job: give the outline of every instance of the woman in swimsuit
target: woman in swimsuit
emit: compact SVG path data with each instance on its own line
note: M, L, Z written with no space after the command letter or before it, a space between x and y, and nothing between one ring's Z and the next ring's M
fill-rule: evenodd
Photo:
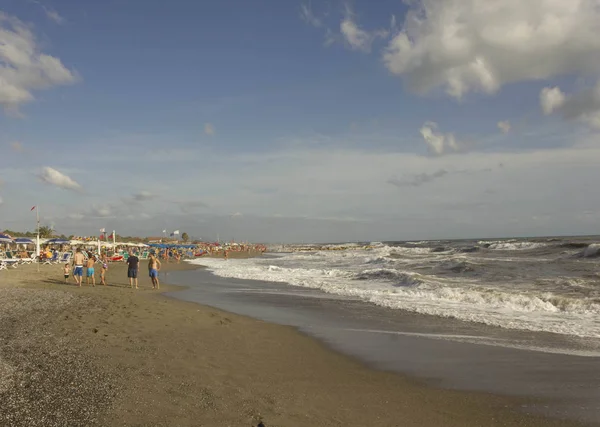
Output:
M108 269L108 262L106 258L106 254L102 254L101 260L102 264L100 277L102 286L103 285L106 286L105 276L106 272Z

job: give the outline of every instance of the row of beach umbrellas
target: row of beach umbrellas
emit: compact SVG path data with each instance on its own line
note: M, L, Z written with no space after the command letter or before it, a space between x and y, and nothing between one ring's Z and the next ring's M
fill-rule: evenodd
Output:
M59 238L54 238L52 239L40 239L40 244L59 244L57 245L68 244L74 246L88 244L86 245L95 246L97 242L86 242L74 240L70 240ZM0 243L19 244L35 244L35 241L28 238L12 238L5 234L0 233ZM117 242L114 246L148 247L148 245L141 243L121 243ZM113 243L103 242L100 245L105 246L113 247Z
M35 242L28 238L14 238L14 239L9 236L5 234L0 234L0 243L6 243L29 244L34 244ZM65 244L70 242L59 238L49 239L43 243L50 244Z

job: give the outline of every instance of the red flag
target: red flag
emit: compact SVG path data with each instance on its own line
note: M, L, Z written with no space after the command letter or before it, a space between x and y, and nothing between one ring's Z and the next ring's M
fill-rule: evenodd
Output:
M30 210L31 211L33 211L36 207L37 206L33 206Z

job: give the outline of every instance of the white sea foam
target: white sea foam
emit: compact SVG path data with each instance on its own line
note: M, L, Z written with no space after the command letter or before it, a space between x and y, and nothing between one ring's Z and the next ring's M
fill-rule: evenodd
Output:
M539 248L547 246L547 244L539 242L516 241L483 241L477 242L483 246L487 245L487 248L493 250L504 250L509 251L526 250L530 250Z
M198 259L191 262L207 266L214 274L225 277L271 281L320 290L326 293L352 297L381 306L424 314L453 318L514 329L550 332L583 337L600 338L600 302L593 298L576 297L509 286L496 287L479 283L476 278L454 277L441 277L430 274L422 274L406 269L409 265L404 258L387 258L398 253L398 247L383 246L371 251L359 250L327 252L317 252L312 255L295 253L282 255L276 258L258 258L243 260ZM405 257L417 256L425 266L428 262L448 259L448 256L416 254L408 252ZM399 248L403 249L429 249L425 248Z
M597 256L599 251L600 251L600 244L591 244L584 250L583 255L585 257L593 257Z

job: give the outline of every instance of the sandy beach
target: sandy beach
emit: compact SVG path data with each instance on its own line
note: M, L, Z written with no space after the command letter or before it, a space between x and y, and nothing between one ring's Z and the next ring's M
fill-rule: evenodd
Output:
M486 394L438 389L394 373L376 371L348 357L336 353L289 327L275 325L196 304L166 298L161 292L178 290L173 286L163 285L160 292L152 290L149 279L142 273L138 291L128 288L125 264L112 264L107 277L109 286L81 287L63 284L60 265L42 266L29 265L0 272L0 425L23 426L255 426L262 421L266 427L325 426L572 426L580 424L528 415L518 411L524 400ZM168 282L168 272L196 267L183 264L165 264L160 279Z

